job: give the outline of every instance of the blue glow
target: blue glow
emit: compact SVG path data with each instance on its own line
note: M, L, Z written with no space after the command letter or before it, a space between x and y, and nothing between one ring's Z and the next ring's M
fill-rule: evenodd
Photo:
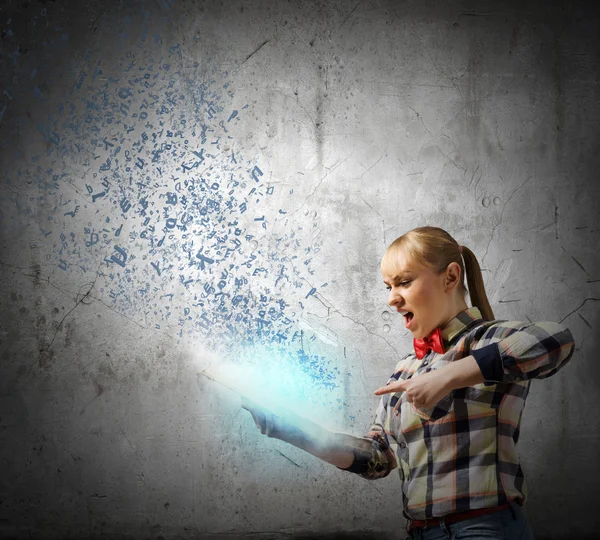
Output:
M256 346L244 349L236 362L220 362L213 366L207 368L208 373L223 384L260 405L274 412L286 409L306 418L314 418L331 406L342 389L335 383L340 371L334 367L328 368L324 357L306 353L303 349L292 351L279 347L265 346Z

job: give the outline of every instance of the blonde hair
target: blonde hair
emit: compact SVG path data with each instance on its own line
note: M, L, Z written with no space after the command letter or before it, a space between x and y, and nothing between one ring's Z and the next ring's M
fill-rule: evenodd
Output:
M461 271L460 292L466 297L467 291L463 280L466 274L469 295L473 306L478 307L484 320L495 320L494 315L486 294L480 267L476 257L471 250L464 246L460 246L449 233L439 227L425 226L413 229L396 239L387 249L381 261L381 270L384 275L396 276L400 274L399 259L398 255L402 253L417 265L430 268L437 274L443 273L451 262L459 264Z

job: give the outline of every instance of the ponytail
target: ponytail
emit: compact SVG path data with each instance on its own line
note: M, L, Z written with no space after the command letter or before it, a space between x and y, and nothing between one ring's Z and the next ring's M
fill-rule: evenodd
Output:
M469 294L472 305L479 309L483 318L490 321L495 319L493 311L490 305L486 294L482 275L480 267L476 257L470 249L462 245L462 255L464 262L465 275L466 275Z

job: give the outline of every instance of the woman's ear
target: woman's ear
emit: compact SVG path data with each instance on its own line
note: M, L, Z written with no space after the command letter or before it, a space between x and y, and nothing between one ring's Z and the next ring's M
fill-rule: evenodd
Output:
M460 282L460 266L456 262L452 262L447 266L445 274L445 287L451 289L457 286Z

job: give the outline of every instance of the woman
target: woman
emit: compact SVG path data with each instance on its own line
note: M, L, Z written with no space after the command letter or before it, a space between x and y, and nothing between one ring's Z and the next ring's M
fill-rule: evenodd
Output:
M386 385L374 392L382 396L370 432L362 438L333 433L294 415L275 415L247 401L242 405L250 411L262 432L290 443L338 467L370 479L383 478L397 467L402 482L403 510L410 538L427 540L496 538L529 540L533 536L521 508L526 498L526 487L516 450L522 413L531 379L551 377L570 360L574 351L574 339L569 329L554 322L525 323L516 321L495 320L485 292L479 264L471 250L458 244L445 230L434 227L420 227L406 233L391 244L382 259L381 270L389 292L388 304L404 316L405 327L412 333L415 350L401 360ZM466 273L472 308L465 303L466 290L463 277Z

